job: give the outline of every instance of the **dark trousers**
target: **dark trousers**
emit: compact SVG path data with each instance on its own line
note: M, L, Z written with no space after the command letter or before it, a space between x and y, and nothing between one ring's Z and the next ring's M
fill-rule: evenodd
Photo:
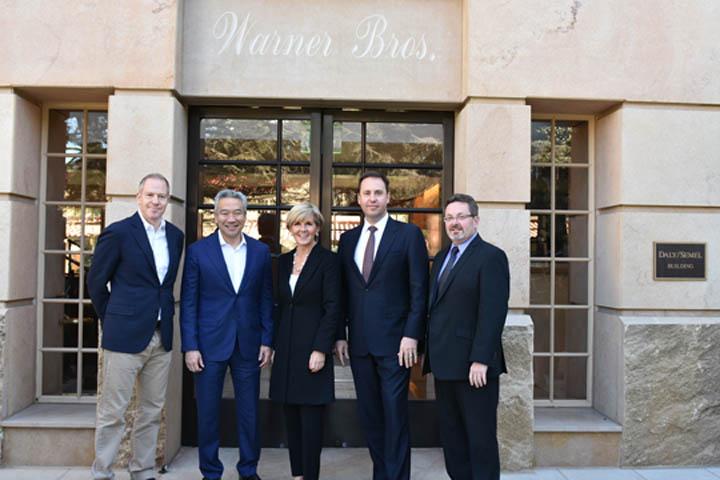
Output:
M499 394L499 378L489 378L486 386L479 388L472 387L467 380L459 381L447 381L435 380L436 400L438 411L439 428L447 472L452 480L500 480L500 465L497 438L497 410Z
M199 461L201 473L208 479L220 479L224 470L218 454L220 439L220 408L225 375L228 367L230 368L234 391L239 452L239 458L236 468L241 476L251 476L256 473L260 452L258 412L259 386L260 370L257 360L243 360L236 348L231 357L224 361L216 361L204 360L205 367L201 372L194 374L195 382L195 393L197 404Z
M323 421L325 405L297 405L283 404L285 417L292 476L303 476L305 480L317 480L319 475L323 433Z
M370 355L351 357L351 364L357 395L358 415L363 426L373 465L373 480L408 480L410 476L410 450L408 408L408 395L409 369L399 366L397 355L378 357Z

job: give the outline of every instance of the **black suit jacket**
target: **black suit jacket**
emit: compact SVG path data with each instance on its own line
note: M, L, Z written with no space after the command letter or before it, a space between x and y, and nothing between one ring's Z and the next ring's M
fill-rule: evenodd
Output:
M367 355L384 356L397 354L401 338L405 336L421 340L425 326L426 312L428 256L423 235L417 226L388 218L376 255L370 277L366 283L354 260L355 251L362 229L362 225L343 234L340 239L338 254L341 264L345 296L345 312L349 329L350 354L355 355ZM337 337L344 338L345 325L341 324Z
M488 377L496 377L507 371L502 345L502 334L508 309L509 287L509 269L507 257L503 250L483 240L477 234L457 261L442 289L429 299L428 312L427 348L424 367L424 373L432 372L438 380L467 380L471 363L478 362L488 365ZM439 272L449 251L449 247L438 254L433 265L430 291L434 292Z
M156 328L158 312L161 308L161 337L164 348L169 351L172 347L173 331L173 320L175 305L173 290L183 249L183 233L170 222L166 222L166 236L169 254L169 265L167 273L162 283L158 280L153 253L139 213L114 223L103 230L98 239L87 281L88 289L94 308L102 322L102 347L109 350L126 353L138 353L146 348ZM107 287L109 281L112 289Z
M278 282L275 289L277 300L274 342L275 354L270 385L270 399L291 404L325 404L334 400L334 383L332 350L340 314L340 273L337 255L317 244L308 257L296 284L294 293L290 291L289 280L292 269L294 251L280 256L278 268ZM311 373L307 366L311 354L315 350L326 353L325 367L316 373Z

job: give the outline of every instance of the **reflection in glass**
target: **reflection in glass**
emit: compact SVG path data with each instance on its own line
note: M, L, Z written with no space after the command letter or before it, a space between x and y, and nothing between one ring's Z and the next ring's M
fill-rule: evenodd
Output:
M333 162L338 163L348 162L349 163L361 163L361 123L357 122L334 122L333 127Z
M443 158L443 126L439 124L387 123L367 123L366 142L366 162L382 164L418 164L441 165Z
M294 205L304 201L309 201L310 195L310 168L302 166L293 166L289 167L281 167L282 174L281 183L282 187L281 196L281 203L285 205Z
M530 241L531 257L550 257L551 253L551 218L550 214L530 214Z
M47 157L47 193L46 197L48 201L81 201L82 189L82 157Z
M98 318L91 303L85 303L83 306L83 348L94 348L98 347L98 338L99 334L98 325Z
M42 395L77 395L77 363L78 353L42 352L43 370Z
M84 233L85 241L84 248L86 251L90 251L94 250L98 238L105 224L105 211L104 207L85 207L85 218Z
M435 399L435 394L432 376L428 375L423 375L423 367L419 362L410 369L410 376L408 396L408 400L431 400Z
M554 329L555 333L554 344L556 352L586 353L588 349L588 309L556 309L554 312Z
M230 165L200 165L200 183L202 203L212 205L214 197L220 190L228 188L241 191L247 196L249 205L274 205L276 201L276 166Z
M558 257L581 257L583 258L588 256L588 215L581 214L579 215L556 215L555 226L556 231L555 240L555 255Z
M533 358L534 399L549 399L550 391L550 357L539 357L537 356Z
M588 305L588 263L583 261L578 262L555 262L555 303L559 305Z
M551 310L549 309L528 309L528 314L530 315L534 325L534 353L550 353L550 336L551 326L550 322Z
M47 249L60 250L80 250L81 224L81 207L77 206L64 206L48 205L46 208L46 237L45 246Z
M74 154L81 153L83 141L82 135L83 131L83 111L50 110L48 120L48 153L67 153Z
M247 216L243 232L247 235L260 241L268 245L270 249L271 253L279 253L278 234L278 224L277 213L273 210L248 210Z
M588 123L585 121L557 121L555 128L555 162L563 164L577 163L588 164Z
M394 212L389 215L395 220L407 223L411 223L419 227L423 234L428 252L429 257L433 257L439 252L442 247L442 233L444 230L444 224L442 220L442 214L438 213L421 213L417 212L409 213L398 213Z
M531 261L530 270L530 303L534 305L549 305L551 296L551 262Z
M576 168L558 167L555 169L556 203L555 208L563 210L586 210L588 207L588 169L582 167Z
M198 216L198 223L199 223L197 231L200 239L206 237L212 234L216 229L216 224L214 218L213 209L200 209Z
M551 121L547 120L533 120L531 130L531 163L550 163L551 161L552 148L551 141Z
M104 154L107 150L107 139L108 117L107 112L101 111L88 111L87 151L91 154Z
M208 159L217 160L254 160L265 161L277 159L277 120L238 119L228 118L206 118L201 120L200 135L203 146L203 156Z
M311 124L310 120L282 120L282 127L283 160L288 161L310 161Z
M98 353L82 353L82 388L81 395L92 395L96 394L97 390L98 362Z
M586 399L587 377L587 357L554 357L554 399L572 399L581 400Z
M80 292L80 285L79 280L81 264L81 254L46 253L45 258L44 287L44 298L70 298L75 299L79 298Z
M546 210L551 208L551 167L531 167L531 201L529 205L529 209L542 209Z
M340 237L343 233L352 229L360 225L362 220L360 213L338 212L332 214L331 225L331 248L333 251L337 251Z
M43 347L48 348L78 348L78 309L79 305L76 303L58 304L54 303L44 303L43 314Z
M420 208L441 208L441 189L442 171L438 170L403 169L389 169L385 173L389 180L391 193L389 207Z
M333 200L332 207L341 206L356 206L356 197L359 179L361 175L361 168L334 168L332 175L332 194Z
M105 188L106 184L106 158L88 158L86 161L86 201L93 202L106 202L106 192Z

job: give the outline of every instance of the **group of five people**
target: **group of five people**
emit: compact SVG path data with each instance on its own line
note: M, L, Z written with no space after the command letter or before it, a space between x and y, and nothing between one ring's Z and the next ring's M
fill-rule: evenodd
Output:
M221 397L228 367L233 381L239 451L237 469L241 479L259 479L260 433L258 410L260 370L271 363L270 398L283 405L292 475L296 479L313 480L319 477L325 407L334 400L333 352L342 365L350 362L357 395L357 409L372 460L374 480L410 479L410 443L408 397L410 371L424 353L423 373L434 373L439 428L447 472L453 480L499 479L500 471L496 426L500 374L506 371L501 339L509 297L509 268L505 253L478 236L478 206L471 196L456 193L446 201L443 220L451 245L437 254L429 275L426 243L419 227L392 219L387 212L391 192L387 178L379 172L367 172L359 179L357 201L364 215L361 225L341 235L337 255L317 243L324 220L319 208L307 202L292 207L285 222L297 248L280 256L274 282L269 246L243 233L248 201L242 193L228 189L217 193L213 209L217 231L187 247L183 271L179 321L186 367L194 374L200 469L204 479L221 479L224 468L219 458ZM141 180L137 197L138 213L105 228L98 241L88 280L91 298L102 322L103 390L98 402L94 479L109 479L124 430L124 416L137 379L139 407L133 431L130 471L134 480L154 479L155 448L169 371L174 304L173 287L183 249L183 233L162 218L169 200L169 183L161 174L149 174Z

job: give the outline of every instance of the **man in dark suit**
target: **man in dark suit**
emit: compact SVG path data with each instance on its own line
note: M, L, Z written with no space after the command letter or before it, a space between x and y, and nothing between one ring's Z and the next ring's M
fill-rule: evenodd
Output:
M214 214L218 230L209 236L194 243L188 249L184 266L181 301L181 319L182 347L188 369L194 373L198 418L199 465L204 478L213 480L222 478L223 466L218 455L220 436L219 423L220 406L226 370L230 368L234 389L239 450L239 459L236 467L242 480L260 480L256 470L260 454L258 411L260 369L269 363L273 338L272 312L273 306L270 250L267 245L242 233L247 211L247 199L242 193L231 190L222 190L216 195Z
M125 428L124 415L132 396L134 385L138 381L138 410L133 430L132 453L129 468L133 480L154 479L155 453L161 413L165 398L172 349L174 305L173 288L183 248L183 232L162 218L169 200L169 184L165 176L156 173L145 176L140 182L137 195L138 213L110 225L99 235L87 281L91 299L102 326L103 369L102 392L98 401L95 440L95 459L91 471L95 479L113 479L111 467L115 460Z
M346 314L349 331L349 354L357 395L358 411L373 462L373 480L407 480L410 475L410 450L408 408L409 369L417 362L417 342L423 336L426 311L427 277L428 256L424 239L419 227L390 219L387 211L390 195L388 181L385 176L376 172L367 172L360 179L358 189L358 202L364 214L363 224L341 235L338 253L342 267L346 304ZM336 350L342 362L347 357L348 343L341 339L336 344ZM344 323L338 336L344 339Z
M452 244L437 255L432 269L428 312L427 353L425 358L424 373L434 373L439 425L447 472L453 480L499 480L500 467L497 437L497 409L499 394L499 377L506 369L501 339L508 308L509 286L509 271L507 257L501 249L481 239L477 233L478 221L478 206L470 195L456 194L447 199L444 217L445 227Z

